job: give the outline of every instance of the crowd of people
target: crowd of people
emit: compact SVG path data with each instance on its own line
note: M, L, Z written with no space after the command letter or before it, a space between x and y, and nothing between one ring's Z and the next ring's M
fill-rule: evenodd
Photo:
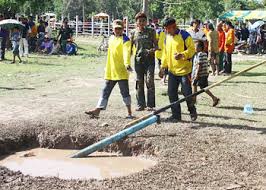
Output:
M237 50L250 54L259 54L261 55L266 53L266 24L265 21L263 25L263 23L257 26L258 27L253 27L253 25L249 23L237 23L235 27L235 33L236 37L239 41L239 42L236 47ZM260 22L262 21L257 21Z
M178 102L179 96L178 91L180 85L182 94L187 97L193 93L197 92L197 87L204 88L208 86L209 64L213 75L218 75L222 74L230 75L232 72L232 53L234 49L234 28L231 22L222 22L217 25L217 30L212 23L204 23L203 27L199 20L194 20L191 24L191 28L187 31L178 28L175 19L171 18L166 18L163 23L163 28L156 24L155 28L148 26L147 17L145 14L140 12L135 16L136 28L131 32L129 37L122 33L124 28L122 20L114 20L113 27L114 34L110 37L105 74L105 85L96 108L85 111L85 113L93 117L98 117L101 111L106 109L109 97L116 83L118 83L123 100L127 108L128 114L127 118L133 118L131 107L131 98L129 90L129 82L128 84L129 73L133 71L130 62L130 57L134 55L134 67L136 78L136 85L135 83L137 106L136 111L154 111L156 108L155 84L154 80L155 72L155 63L157 59L160 68L159 75L165 84L168 78L168 95L170 103ZM192 121L197 120L196 99L192 97L186 99L187 106ZM172 104L171 108L172 114L169 120L174 121L181 121L181 108L180 104ZM221 100L208 90L204 91L211 97L213 102L212 106L216 107Z
M32 16L27 17L20 17L19 20L23 27L18 26L14 26L11 30L7 30L3 28L0 29L1 50L0 52L1 56L1 60L5 60L5 51L7 48L9 40L11 43L13 55L13 61L10 63L14 63L17 56L20 63L22 62L21 57L28 57L30 53L36 52L50 55L53 54L62 54L73 55L77 53L77 48L72 39L73 33L72 29L68 26L68 19L64 19L61 28L60 28L57 36L53 38L53 32L51 28L47 22L41 19L39 19L38 23L35 23ZM0 15L0 21L5 19L3 15Z

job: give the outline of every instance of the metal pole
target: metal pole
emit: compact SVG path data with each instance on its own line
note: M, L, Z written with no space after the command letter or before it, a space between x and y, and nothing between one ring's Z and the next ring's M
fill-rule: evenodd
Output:
M126 137L127 136L136 132L150 125L155 123L159 120L159 116L154 115L146 120L139 123L129 128L123 130L113 135L102 140L83 149L72 155L71 154L71 158L76 158L85 157L90 154L100 149L102 149L106 146L111 144Z

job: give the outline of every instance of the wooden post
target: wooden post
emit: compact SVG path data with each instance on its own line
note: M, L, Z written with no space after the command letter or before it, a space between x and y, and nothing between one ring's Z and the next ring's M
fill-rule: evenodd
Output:
M91 23L92 21L91 25L92 29L91 27L92 38L94 35L94 16L92 16Z
M79 24L78 21L79 23L79 18L77 14L76 17L76 39L78 36L78 28Z
M110 16L108 14L108 36L110 36Z
M128 16L125 17L126 23L126 27L125 25L126 29L126 34L128 37L129 33L129 27Z

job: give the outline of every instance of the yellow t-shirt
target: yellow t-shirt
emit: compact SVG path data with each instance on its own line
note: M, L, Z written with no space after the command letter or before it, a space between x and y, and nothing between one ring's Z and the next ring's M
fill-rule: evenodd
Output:
M160 31L156 31L156 37L158 41L158 48L161 50L157 50L155 53L155 57L158 59L161 59L162 57L162 52L164 44L165 38L166 36L164 31L158 30Z
M130 39L125 35L118 37L112 35L109 40L109 45L108 50L107 61L105 71L105 79L108 80L127 80L129 75L128 76L128 72L126 68L130 64L131 44Z
M183 30L177 30L175 35L174 36L168 35L166 37L164 48L163 47L162 63L161 67L164 68L168 68L169 71L173 74L177 76L183 76L192 72L192 63L191 59L195 53L195 46L192 38L189 33ZM184 59L176 60L174 56L175 54L176 53L181 53L184 55Z

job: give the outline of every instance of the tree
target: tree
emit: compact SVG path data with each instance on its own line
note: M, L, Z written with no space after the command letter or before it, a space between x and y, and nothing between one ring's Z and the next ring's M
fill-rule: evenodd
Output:
M221 0L203 0L187 1L183 1L175 2L177 1L167 0L169 1L164 1L166 2L164 6L167 7L163 10L165 10L164 14L172 16L176 18L185 22L188 19L192 17L195 18L203 20L210 19L214 19L218 17L224 10L224 2Z
M230 10L253 10L261 8L263 8L263 3L260 2L256 0L225 0L225 6L227 11Z

